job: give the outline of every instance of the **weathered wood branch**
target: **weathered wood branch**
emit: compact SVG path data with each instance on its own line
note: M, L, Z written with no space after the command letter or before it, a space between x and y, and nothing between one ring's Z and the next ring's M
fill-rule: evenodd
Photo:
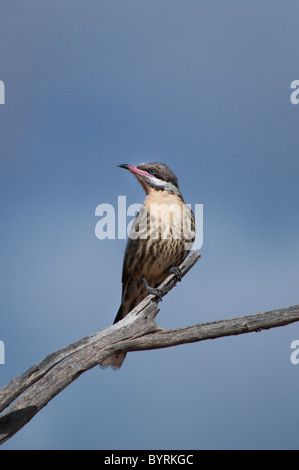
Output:
M299 305L291 307L253 315L191 326L172 330L163 330L157 326L155 319L159 310L156 297L150 295L142 302L120 322L96 333L86 337L49 355L42 361L17 378L13 379L10 383L0 390L0 412L6 409L0 417L0 444L6 441L32 419L32 417L54 397L84 372L98 365L114 352L121 350L130 351L147 350L167 347L226 336L239 334L286 325L299 320ZM180 267L183 276L189 271L200 258L200 254L194 250ZM170 275L159 287L165 294L172 289L176 282L174 275Z

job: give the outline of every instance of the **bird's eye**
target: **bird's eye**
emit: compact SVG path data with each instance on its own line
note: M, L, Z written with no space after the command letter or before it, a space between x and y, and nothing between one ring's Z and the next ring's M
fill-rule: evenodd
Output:
M155 174L155 170L153 169L152 169L148 172L153 175Z

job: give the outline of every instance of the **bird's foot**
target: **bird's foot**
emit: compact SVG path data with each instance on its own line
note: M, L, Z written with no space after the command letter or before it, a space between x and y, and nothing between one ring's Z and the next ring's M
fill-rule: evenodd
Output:
M158 301L162 301L162 296L163 292L160 289L151 287L148 285L144 276L142 276L142 280L145 286L148 293L154 295L158 298Z
M181 282L182 278L182 274L181 270L177 267L170 267L169 270L170 273L175 275L175 278L177 282Z

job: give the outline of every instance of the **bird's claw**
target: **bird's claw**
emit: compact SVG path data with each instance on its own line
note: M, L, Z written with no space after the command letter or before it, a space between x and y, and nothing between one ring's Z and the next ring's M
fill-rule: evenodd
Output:
M177 282L181 282L182 278L182 273L180 269L181 268L175 267L170 267L169 270L170 273L175 275L175 278Z
M162 296L163 292L160 289L151 287L148 285L144 276L142 276L142 280L145 286L148 293L154 295L158 298L158 301L162 301Z

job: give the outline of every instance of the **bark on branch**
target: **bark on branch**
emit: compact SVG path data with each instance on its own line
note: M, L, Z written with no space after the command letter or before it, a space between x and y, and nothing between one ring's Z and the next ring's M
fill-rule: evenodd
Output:
M232 335L236 335L285 325L299 320L299 305L244 317L235 318L170 330L163 330L157 326L155 319L159 310L156 297L150 295L118 323L96 333L86 337L47 356L44 360L13 380L0 391L0 425L0 444L6 441L32 419L34 415L54 397L84 372L98 365L113 353L119 350L132 351L156 349ZM194 250L180 267L183 276L189 271L200 258L200 254ZM159 287L165 294L174 287L176 281L174 275L170 275Z

